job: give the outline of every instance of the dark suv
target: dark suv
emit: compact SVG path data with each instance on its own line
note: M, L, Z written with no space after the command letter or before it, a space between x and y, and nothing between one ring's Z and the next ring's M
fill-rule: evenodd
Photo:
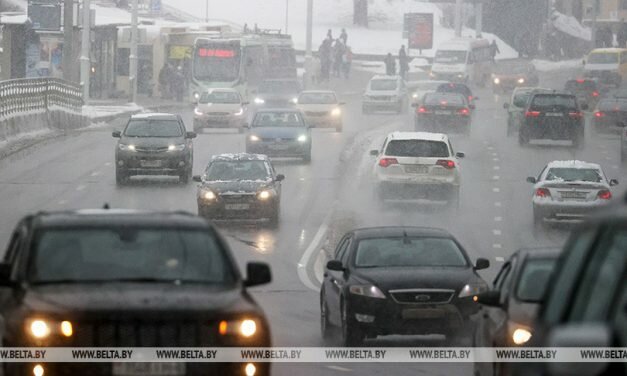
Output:
M122 132L118 131L113 132L112 136L119 139L116 148L116 184L124 184L132 175L177 175L181 183L188 183L192 176L193 158L193 145L191 139L196 138L196 133L187 131L180 115L152 113L132 116Z
M589 108L594 108L598 102L600 98L600 93L601 89L596 79L573 79L567 81L564 88L564 91L574 94L578 99L581 104L587 104Z
M191 214L99 209L65 212L40 213L23 218L13 231L8 248L0 265L0 317L4 318L5 330L1 346L8 347L230 347L270 347L269 325L261 309L247 291L248 287L268 283L271 279L269 266L262 263L248 263L247 279L243 279L226 241L209 222ZM46 375L82 375L139 374L133 363L46 363L42 364L8 363L4 365L6 375L33 375L35 367L43 367ZM200 375L213 374L242 375L245 364L199 363L150 364L151 374ZM267 374L267 365L257 364L257 374Z
M533 94L527 103L524 120L519 131L519 145L527 145L531 139L570 140L575 148L582 145L584 138L584 128L585 122L583 110L587 109L586 103L580 106L575 95L567 93L537 93Z

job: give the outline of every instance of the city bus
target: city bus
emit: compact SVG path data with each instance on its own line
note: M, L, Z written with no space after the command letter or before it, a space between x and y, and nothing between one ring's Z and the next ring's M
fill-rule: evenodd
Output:
M474 83L482 86L486 84L490 77L493 63L490 43L484 39L460 38L455 38L439 45L435 55L431 70L431 75L433 79L467 83Z

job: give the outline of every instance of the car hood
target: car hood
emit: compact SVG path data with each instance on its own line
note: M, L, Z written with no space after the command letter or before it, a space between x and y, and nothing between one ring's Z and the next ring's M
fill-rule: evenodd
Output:
M129 137L123 136L119 142L123 144L132 144L136 146L141 148L145 147L150 148L166 148L170 145L182 144L185 143L185 139L181 136L181 137L170 138L164 137Z
M307 134L308 130L306 127L253 127L251 130L251 134L254 134L262 138L296 138L301 135Z
M516 323L526 326L531 326L537 314L539 308L539 304L535 303L531 303L516 301L518 300L511 299L509 304L508 311L509 320Z
M332 104L299 104L297 107L303 111L316 111L314 112L330 111L337 107L338 107L338 105Z
M217 103L211 104L198 104L197 109L204 112L235 112L240 110L242 104L221 104Z
M295 92L293 93L258 93L256 97L261 98L267 100L279 100L290 101L294 98L298 97L299 93Z
M268 186L272 182L268 180L258 180L254 181L248 180L242 180L240 181L207 181L202 184L202 188L210 189L214 192L219 194L230 193L255 193Z
M64 284L33 287L26 291L21 305L26 311L53 314L90 312L95 313L118 312L200 312L235 312L256 309L252 303L242 298L241 290L235 287L230 288L216 287L209 285L202 285L138 283L109 283L105 284Z
M396 90L367 90L365 93L366 96L396 96L400 93Z
M476 282L479 278L471 268L434 267L424 268L396 268L366 268L356 269L355 276L365 282L372 283L384 291L399 289L451 289L459 292L465 284Z

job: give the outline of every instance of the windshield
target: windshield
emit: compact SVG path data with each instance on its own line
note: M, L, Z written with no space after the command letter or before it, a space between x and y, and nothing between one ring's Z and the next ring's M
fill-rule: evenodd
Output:
M374 80L370 80L370 89L374 91L393 91L397 89L398 84L396 80L384 79L378 79Z
M281 94L291 94L300 92L300 85L295 81L265 81L260 84L258 92L260 93Z
M431 94L427 94L424 99L424 103L428 105L448 105L446 104L455 105L465 105L465 98L461 95L445 95Z
M252 161L214 161L207 168L205 176L205 180L210 181L267 181L270 177L270 173L265 161L254 160Z
M235 275L224 251L211 233L206 230L190 230L171 228L149 228L125 226L120 228L96 227L53 229L44 230L37 235L29 268L30 281L34 283L50 283L68 281L78 283L83 282L103 282L121 280L173 281L218 284L232 284L235 280Z
M466 61L467 51L458 51L438 50L435 56L434 63L443 64L464 64Z
M602 181L601 173L598 169L582 168L551 168L547 173L545 180L552 181L565 181L569 182L576 181L593 182L597 183Z
M222 104L240 104L240 97L238 93L230 92L218 91L214 91L210 93L203 93L198 103L205 104L209 103Z
M534 95L530 108L534 110L549 110L554 108L561 109L568 109L577 110L576 100L574 96L562 95Z
M588 56L587 63L592 64L617 64L619 55L618 53L592 53Z
M449 158L449 152L446 142L437 141L415 140L394 140L389 142L385 151L385 155L389 156L404 157L416 157L439 158Z
M532 93L532 91L520 91L515 94L512 102L514 106L519 108L523 108L527 105L527 101L528 101Z
M257 113L254 119L253 123L253 127L304 127L305 123L299 113L295 112L263 112L261 113Z
M533 303L539 303L544 295L552 271L556 261L556 259L530 259L526 261L522 268L516 290L516 297L521 301Z
M358 244L355 259L355 266L360 267L463 267L468 265L462 252L454 241L448 238L408 237L390 238L367 239L361 240Z
M337 99L334 93L302 93L298 98L298 104L337 104Z
M129 122L125 130L124 135L128 137L165 137L163 138L181 137L183 133L180 123L175 120L166 120L144 119L136 119Z
M240 64L240 56L239 51L236 46L230 45L217 45L213 46L203 46L196 49L193 62L193 73L195 78L202 81L217 82L231 82L236 80L239 76Z

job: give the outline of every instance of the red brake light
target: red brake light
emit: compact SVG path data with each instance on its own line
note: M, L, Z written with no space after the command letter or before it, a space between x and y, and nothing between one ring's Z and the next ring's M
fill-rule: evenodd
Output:
M423 106L422 106L418 108L417 112L420 113L428 113L429 111Z
M392 165L398 164L398 160L395 158L383 158L379 160L379 166L386 168Z
M527 111L525 115L527 117L538 117L540 116L540 112L538 111Z
M611 191L607 190L600 190L597 197L603 200L609 200L612 198L612 194Z
M603 112L599 111L598 111L594 113L594 116L598 118L603 117L606 115Z
M436 165L443 167L447 169L454 169L455 167L455 162L451 160L438 160L436 163Z
M538 197L546 198L544 197L551 197L550 191L548 189L544 188L537 188L535 194Z
M583 113L579 111L575 111L573 112L569 112L569 116L577 118L579 118L583 117Z
M597 97L599 96L599 92L597 91L593 91L592 94L592 96Z
M468 100L469 102L472 101L473 97L471 94L469 97L468 95Z
M576 82L579 83L583 83L586 81L583 79L577 79Z
M444 105L443 106L447 105L447 101L443 100L440 102L440 105Z
M461 108L458 112L458 114L463 116L467 116L471 113L470 112L468 108Z

